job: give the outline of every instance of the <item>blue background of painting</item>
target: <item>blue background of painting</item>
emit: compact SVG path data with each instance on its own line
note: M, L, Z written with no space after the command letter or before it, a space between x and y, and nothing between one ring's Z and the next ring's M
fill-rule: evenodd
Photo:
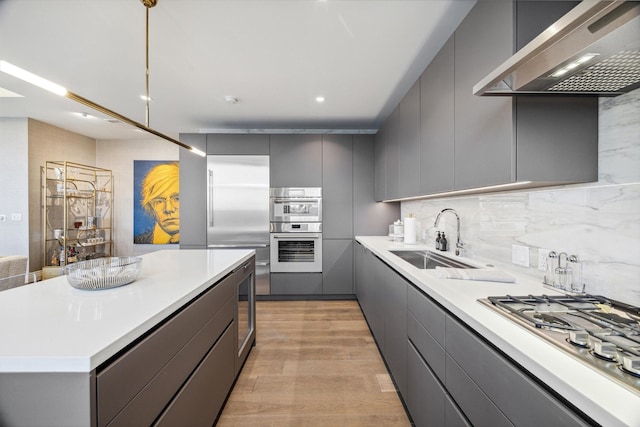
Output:
M154 218L149 216L144 210L141 204L142 198L140 191L141 191L141 184L144 178L150 169L159 164L173 163L176 161L143 160L134 160L133 169L133 175L134 179L133 184L133 191L134 195L133 199L134 205L133 232L134 236L152 230L155 223Z

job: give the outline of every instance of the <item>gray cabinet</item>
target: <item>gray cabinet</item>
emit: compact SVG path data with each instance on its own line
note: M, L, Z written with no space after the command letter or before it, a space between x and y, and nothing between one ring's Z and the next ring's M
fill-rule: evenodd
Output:
M403 196L414 196L420 194L420 176L415 172L420 170L420 147L421 128L420 124L421 118L420 114L421 108L420 104L421 94L420 79L418 79L401 101L399 105L400 114L399 119L398 157L399 165L399 193Z
M454 57L454 40L453 35L434 58L423 73L420 79L421 146L420 151L420 194L425 194L449 191L454 189Z
M376 138L376 175L376 199L381 200L528 181L530 187L597 181L598 98L592 97L520 96L516 97L474 96L472 87L505 60L572 8L577 2L490 0L479 0L407 94L386 121ZM415 150L414 121L417 114L419 118L419 151ZM414 178L420 175L420 186L416 194ZM416 107L416 85L419 86L419 101Z
M323 135L322 140L322 190L323 239L344 238L353 238L353 144L351 135Z
M203 249L207 247L206 236L206 215L207 209L205 196L207 192L206 183L206 158L196 155L185 149L180 149L179 153L180 169L180 198L183 208L180 213L180 247L184 249ZM206 134L180 134L180 141L206 152Z
M407 385L407 349L406 345L407 329L407 283L405 279L366 249L358 243L356 251L356 271L359 276L356 281L356 293L366 319L379 348L387 364L398 389L402 395L406 395Z
M381 201L386 199L386 191L387 169L386 163L387 161L387 149L386 145L387 133L386 127L382 126L375 135L375 180L374 179L375 187L375 201Z
M269 135L243 134L206 134L206 153L210 155L269 155Z
M575 414L488 345L452 316L446 316L447 387L453 397L474 425L496 425L538 426L552 424L556 426L583 426L588 425ZM509 422L502 422L503 418Z
M284 135L271 135L270 146L270 187L322 187L322 140L321 135L291 134Z
M402 396L407 395L407 284L406 280L391 268L380 261L386 273L382 277L383 282L381 288L384 291L382 305L384 329L384 343L383 354L398 389Z
M271 295L322 295L322 273L271 273Z
M237 275L229 275L188 305L118 357L96 370L95 404L98 426L109 425L151 425L156 419L162 425L172 425L173 420L179 419L192 425L211 425L216 418L233 384L236 374L235 366L236 360L236 306L235 301ZM253 268L253 260L248 261Z
M426 427L431 426L435 427L446 426L445 419L445 401L447 397L446 392L430 368L413 345L409 341L408 346L407 368L408 372L408 388L404 399L416 427Z
M509 97L481 97L472 95L472 87L498 65L511 56L514 52L513 29L514 6L511 0L480 0L472 9L455 32L455 114L455 189L478 187L511 182L515 179L515 152L513 99Z
M400 116L400 108L399 106L394 109L386 123L384 142L385 140L386 169L386 189L384 199L387 200L400 197L402 188L400 188L399 153L401 131Z
M322 285L322 293L325 295L354 295L353 274L353 239L330 239L328 240L323 240L323 260Z
M376 203L375 184L377 178L375 171L375 153L376 147L373 135L353 135L353 235L386 235L388 231L388 225L400 217L400 202L384 203Z
M545 388L424 293L406 280L359 243L356 248L356 295L378 345L416 426L538 426L542 425L567 426L584 426L589 424Z

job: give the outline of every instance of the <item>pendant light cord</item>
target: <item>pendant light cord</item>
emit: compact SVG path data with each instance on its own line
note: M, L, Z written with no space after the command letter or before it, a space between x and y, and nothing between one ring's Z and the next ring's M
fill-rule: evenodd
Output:
M146 62L145 78L146 88L146 126L149 127L150 125L150 105L149 82L149 74L150 76L149 67L149 8L147 5L146 10Z

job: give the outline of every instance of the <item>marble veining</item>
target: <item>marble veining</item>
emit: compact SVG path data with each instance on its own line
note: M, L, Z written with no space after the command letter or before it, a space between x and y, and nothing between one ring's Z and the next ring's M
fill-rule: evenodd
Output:
M599 181L594 183L512 192L487 194L454 198L402 202L401 211L403 218L412 212L420 223L421 237L432 243L435 238L434 219L441 209L452 207L460 214L462 239L465 243L465 256L490 261L505 268L514 269L542 281L545 272L537 270L538 247L577 255L582 261L582 276L588 292L640 306L640 90L614 98L600 99L599 124ZM511 247L514 243L530 247L530 268L511 265ZM444 216L439 228L444 229L450 242L455 242L455 222L453 216Z

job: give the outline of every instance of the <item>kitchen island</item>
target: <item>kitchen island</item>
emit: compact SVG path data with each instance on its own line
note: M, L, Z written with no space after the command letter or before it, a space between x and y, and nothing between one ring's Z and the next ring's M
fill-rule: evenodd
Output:
M483 305L477 300L494 295L551 295L557 293L513 269L507 272L516 278L516 283L507 283L443 279L437 277L434 270L418 269L389 251L433 249L424 245L407 245L390 241L387 237L366 236L355 238L359 243L356 253L356 291L368 321L410 412L414 402L413 391L418 391L417 403L425 406L424 380L416 381L416 366L425 366L426 377L434 378L434 386L443 396L445 425L464 405L470 411L459 418L465 421L482 406L484 411L479 417L487 417L487 407L508 424L528 425L511 417L511 413L536 411L532 392L504 379L517 378L545 397L540 399L548 407L566 416L567 424L555 419L551 413L541 414L553 425L583 425L593 422L608 426L640 426L640 390L636 392L623 387L561 351L545 340ZM505 367L489 380L492 391L483 390L476 379L484 377L484 372L463 371L472 364L481 371L489 369L488 359L483 358L489 353ZM406 285L406 291L400 297L394 288L381 296L367 293L366 285L382 275L386 287L398 288ZM404 338L397 336L394 322L404 324ZM508 402L506 410L494 401L494 395ZM475 260L461 259L480 268L487 265ZM404 341L405 355L395 354ZM404 318L397 315L402 303L405 307ZM463 380L456 385L452 379L455 375ZM382 323L377 317L380 310L384 311ZM535 421L528 415L528 424L535 425ZM480 391L472 396L471 388L476 388ZM481 406L474 398L485 399ZM395 359L404 358L404 366ZM431 421L438 415L431 413ZM413 414L416 425L421 425Z
M164 250L142 256L142 271L137 280L123 287L97 291L85 291L72 288L63 276L0 293L0 425L65 425L105 425L114 420L130 424L129 420L149 424L138 417L151 417L151 421L170 424L172 418L181 411L192 411L202 387L214 387L209 396L217 396L221 407L244 360L238 358L238 283L255 277L254 250ZM255 340L255 328L250 328L249 348ZM217 411L205 415L215 419Z

